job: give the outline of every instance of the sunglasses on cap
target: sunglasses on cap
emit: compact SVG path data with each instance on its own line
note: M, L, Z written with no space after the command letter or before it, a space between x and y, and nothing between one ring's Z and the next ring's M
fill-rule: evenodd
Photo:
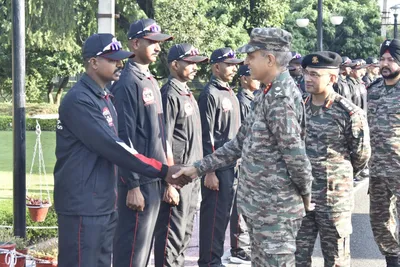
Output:
M297 53L291 58L294 59L298 59L302 57L301 54Z
M153 25L150 25L146 27L142 30L137 32L136 35L139 35L143 33L157 33L161 32L161 28L160 26L156 24L151 24Z
M122 46L120 42L115 38L113 38L111 43L104 47L103 50L103 51L97 53L97 54L95 55L100 56L107 53L114 51L118 51L122 49Z
M235 58L235 55L234 50L233 52L232 50L222 55L217 57L217 59L228 58Z
M189 56L195 56L200 55L200 53L198 49L196 48L192 48L192 49L186 52L183 55L179 56L179 59Z

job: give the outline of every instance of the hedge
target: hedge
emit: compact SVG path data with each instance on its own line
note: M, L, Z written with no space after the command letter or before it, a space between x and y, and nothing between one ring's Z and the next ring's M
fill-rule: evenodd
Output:
M26 234L26 238L29 244L29 245L34 244L38 242L52 238L57 237L58 229L27 229ZM51 227L54 226L58 226L57 220L57 216L53 206L49 208L48 213L44 222L33 222L30 217L28 209L26 215L26 226L39 226L43 227L47 226ZM12 210L9 211L2 211L0 214L0 225L5 226L13 226L13 215Z
M39 122L42 131L55 131L56 127L57 119L40 119ZM0 131L11 131L12 129L12 116L0 116ZM36 119L34 118L26 118L26 130L29 131L35 131L36 129Z

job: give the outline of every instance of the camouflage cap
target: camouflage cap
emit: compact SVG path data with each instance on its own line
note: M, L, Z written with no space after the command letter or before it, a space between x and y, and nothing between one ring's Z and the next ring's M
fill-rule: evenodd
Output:
M249 53L253 52L257 50L263 49L271 51L276 51L289 52L291 51L290 46L292 38L292 35L288 32L282 29L278 28L254 28L251 33L250 38L250 42L243 46L238 49L238 53Z

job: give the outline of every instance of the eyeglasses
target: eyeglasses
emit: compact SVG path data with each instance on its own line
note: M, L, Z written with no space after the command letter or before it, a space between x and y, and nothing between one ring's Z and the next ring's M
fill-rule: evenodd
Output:
M219 58L217 59L226 58L235 58L235 54L231 49L230 51L216 58Z
M156 24L151 24L153 25L150 25L146 27L141 31L139 31L135 34L138 35L144 33L148 33L148 32L152 33L156 33L161 32L161 28L160 26Z
M198 49L196 48L192 48L192 49L188 51L184 54L178 57L181 58L179 59L189 56L195 56L200 55L200 53Z
M303 70L303 72L302 70L303 76L308 76L314 79L315 78L319 78L325 75L333 75L329 73L324 73L320 74L316 72L308 72L307 70Z
M122 49L122 46L120 42L115 38L113 38L111 43L104 47L103 50L103 51L97 53L96 55L99 56L103 54L105 54L112 51L118 51Z

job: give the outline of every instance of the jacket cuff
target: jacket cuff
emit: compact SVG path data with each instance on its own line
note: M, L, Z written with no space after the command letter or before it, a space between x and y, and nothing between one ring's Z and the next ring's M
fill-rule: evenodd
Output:
M168 165L163 164L161 170L159 174L159 177L163 179L164 181L167 175L168 171L169 168Z

